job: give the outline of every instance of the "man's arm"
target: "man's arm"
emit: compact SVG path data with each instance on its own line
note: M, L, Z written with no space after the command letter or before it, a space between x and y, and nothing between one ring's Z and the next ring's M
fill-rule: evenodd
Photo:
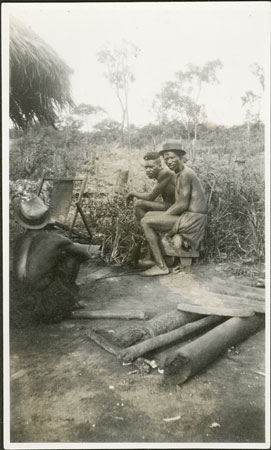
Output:
M162 176L158 178L157 182L153 189L150 193L140 193L132 192L127 195L126 199L128 200L134 197L144 200L150 201L154 201L165 188L170 181L172 176L171 174L166 172L167 173L162 174Z
M188 210L190 202L192 186L192 181L189 175L184 175L182 179L179 181L177 189L176 196L177 199L174 204L163 213L163 215L174 215L178 216L182 214L183 212Z
M61 250L62 250L73 255L78 257L84 260L86 260L90 258L90 256L85 247L78 243L74 243L69 239L63 236L61 236L62 239L60 244Z

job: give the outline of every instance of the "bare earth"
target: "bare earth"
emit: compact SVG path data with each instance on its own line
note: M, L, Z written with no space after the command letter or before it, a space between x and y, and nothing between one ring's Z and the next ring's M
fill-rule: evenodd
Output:
M94 443L98 442L157 443L189 443L212 442L243 443L265 442L265 400L264 353L265 340L264 329L258 332L240 345L231 349L205 371L181 386L165 386L157 369L144 376L139 373L132 373L136 368L133 364L125 366L114 356L103 350L85 336L86 329L103 328L114 332L122 323L135 323L118 320L70 320L54 325L46 325L18 330L11 330L10 343L11 389L11 442L29 442ZM178 303L178 292L188 295L191 288L202 279L207 279L215 275L225 279L229 276L226 265L194 265L191 273L181 273L158 278L143 278L137 275L116 277L95 281L100 276L117 271L109 267L99 266L92 261L81 269L78 282L81 286L80 298L90 310L100 309L121 310L138 309L150 312L150 316L174 309ZM250 284L252 279L239 274L235 279Z

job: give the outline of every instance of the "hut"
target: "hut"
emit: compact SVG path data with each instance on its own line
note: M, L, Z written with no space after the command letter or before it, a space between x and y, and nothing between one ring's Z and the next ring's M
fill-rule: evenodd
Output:
M57 111L62 108L73 105L72 99L70 93L70 81L69 77L73 72L51 47L29 28L17 19L11 16L10 21L9 61L10 63L10 117L15 126L24 130L29 124L44 123L54 126L58 118Z

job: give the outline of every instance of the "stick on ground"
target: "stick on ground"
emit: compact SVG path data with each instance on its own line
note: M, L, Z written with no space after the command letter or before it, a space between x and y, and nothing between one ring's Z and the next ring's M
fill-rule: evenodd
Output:
M130 320L132 319L145 320L148 318L148 314L142 311L121 311L123 312L109 311L98 310L96 311L74 311L72 314L72 318L75 319L121 319Z
M98 345L111 354L112 354L117 356L120 350L120 348L109 342L104 337L97 333L93 331L90 331L86 333L86 336L93 341Z

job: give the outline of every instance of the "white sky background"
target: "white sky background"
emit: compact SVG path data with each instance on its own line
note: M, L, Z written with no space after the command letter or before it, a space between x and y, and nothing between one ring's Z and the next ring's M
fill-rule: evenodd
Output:
M96 54L106 43L117 44L123 39L131 41L141 49L135 68L136 81L131 85L130 98L130 122L140 126L156 120L150 106L154 97L158 93L163 82L173 80L176 71L185 69L187 63L201 64L219 58L223 64L223 69L218 71L220 84L204 88L200 102L206 105L206 110L209 122L227 125L243 123L244 111L241 106L241 97L248 89L257 92L259 86L255 76L250 73L248 66L255 61L269 70L268 60L270 37L270 2L230 2L130 3L123 3L39 3L8 4L8 7L12 14L38 33L66 62L74 71L71 81L73 98L76 103L86 103L102 106L112 119L121 121L121 113L117 98L103 74L105 70L102 64L98 63Z

